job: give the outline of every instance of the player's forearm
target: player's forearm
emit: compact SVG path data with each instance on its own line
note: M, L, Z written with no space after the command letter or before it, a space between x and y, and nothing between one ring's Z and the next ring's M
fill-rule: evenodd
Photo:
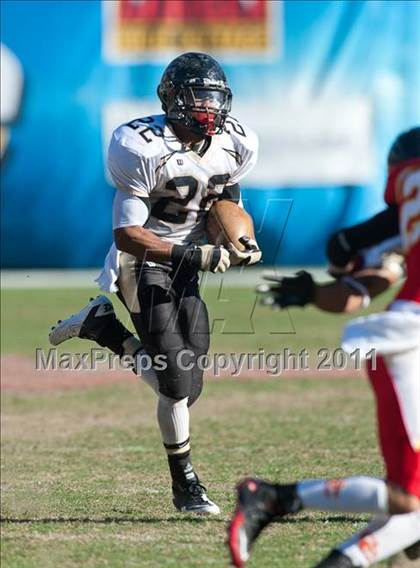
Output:
M119 228L114 230L114 238L116 246L119 250L132 255L142 260L155 261L155 262L170 261L176 266L184 266L199 270L215 272L225 272L230 265L229 256L229 252L222 247L211 245L195 246L197 245L175 245L167 243L150 231L139 226L131 226L129 227Z
M324 311L335 313L351 313L361 308L363 304L363 295L345 284L338 281L323 285L317 284L314 287L314 293L313 304L318 308Z
M352 313L365 307L368 302L388 289L395 281L394 275L389 271L385 269L365 269L358 274L353 276L348 282L340 280L326 284L315 284L313 290L313 304L321 310L336 313Z
M128 253L142 260L158 261L167 261L171 259L171 254L173 245L164 241L147 229L137 226L114 229L114 235L115 243L118 250Z

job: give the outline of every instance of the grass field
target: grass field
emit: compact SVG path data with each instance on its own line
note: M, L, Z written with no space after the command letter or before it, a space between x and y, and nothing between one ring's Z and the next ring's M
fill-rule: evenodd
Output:
M235 288L221 289L210 287L205 290L203 296L208 304L212 333L211 350L218 353L227 350L239 352L255 352L260 346L267 351L276 351L286 346L295 351L301 348L315 350L321 347L335 348L339 345L343 324L354 316L337 315L324 313L312 308L281 311L273 311L257 304L254 291L250 288ZM2 290L1 301L2 324L1 345L2 353L22 354L32 356L36 348L48 349L48 330L60 318L80 309L95 292L90 289ZM388 303L394 292L385 294L374 302L366 313L381 309ZM74 340L66 345L65 349L76 351L86 349L86 341ZM122 321L130 327L126 311L116 298L114 304Z
M335 477L351 473L381 475L382 467L376 444L372 395L365 381L345 377L341 378L316 378L228 379L208 380L202 398L192 410L192 434L194 462L210 496L220 505L223 514L217 518L189 518L176 513L171 504L169 478L155 420L154 395L146 386L124 381L92 388L63 390L58 387L48 391L6 390L2 397L2 565L7 568L170 566L177 567L226 566L228 559L224 544L226 523L233 506L233 488L238 479L248 473L283 481L319 476ZM211 315L216 321L211 350L254 351L263 346L266 350L337 347L344 318L299 310L279 313L255 308L251 289L229 289L223 297L212 288L207 293ZM250 567L308 568L336 543L361 527L368 517L305 512L270 527L257 544ZM32 357L35 347L47 347L46 335L49 323L81 306L91 292L87 290L5 290L2 295L2 354ZM77 351L87 347L85 342L73 341L71 347ZM372 307L379 310L389 299L389 294ZM224 331L220 321L226 320Z

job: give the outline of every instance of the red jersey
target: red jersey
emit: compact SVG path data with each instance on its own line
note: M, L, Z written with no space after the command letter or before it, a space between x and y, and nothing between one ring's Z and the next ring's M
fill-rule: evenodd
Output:
M389 173L385 194L385 200L389 205L396 204L398 207L400 232L407 270L407 278L396 299L420 303L420 159L414 159L402 163L392 168Z

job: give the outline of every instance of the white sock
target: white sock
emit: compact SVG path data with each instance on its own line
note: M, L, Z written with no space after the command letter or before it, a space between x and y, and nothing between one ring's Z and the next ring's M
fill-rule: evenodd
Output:
M172 399L162 394L159 394L157 409L157 416L163 443L167 446L179 446L181 443L183 447L178 449L184 453L189 450L189 410L187 405L188 401L188 397L181 400ZM173 448L173 451L168 451L169 454L177 453L178 448ZM187 440L188 444L184 444Z
M362 538L375 531L383 527L388 522L390 517L385 514L375 516L364 528L361 532L357 533L340 545L337 548L351 559L353 564L357 566L365 566L366 557L363 555L362 551L358 546L358 544Z
M305 508L327 511L335 511L360 513L364 512L369 513L386 513L388 505L388 492L386 484L383 480L377 478L360 476L334 480L310 480L297 483L297 493Z
M344 543L339 547L342 553L349 557L355 566L360 566L364 568L388 558L410 546L420 539L420 511L410 513L390 516L391 517L377 517L360 533L356 535Z

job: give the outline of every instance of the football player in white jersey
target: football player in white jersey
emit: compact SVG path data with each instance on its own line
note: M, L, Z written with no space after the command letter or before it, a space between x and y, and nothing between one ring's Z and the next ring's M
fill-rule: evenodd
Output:
M191 463L188 407L199 398L203 384L203 372L195 363L198 357L207 352L209 345L209 325L206 307L199 295L198 271L224 272L232 264L252 264L260 260L261 254L255 241L248 241L246 252L203 243L206 214L216 200L225 199L241 203L239 182L256 163L258 143L256 135L248 128L230 116L232 94L222 68L212 57L201 53L186 53L174 59L164 71L158 90L164 114L136 119L117 128L113 134L109 149L108 166L116 188L113 210L114 241L98 281L102 290L116 293L129 312L140 341L129 332L116 317L111 303L104 295L93 300L77 314L59 323L49 336L54 346L74 336L91 339L119 354L137 356L146 353L152 357L164 355L165 368L137 371L158 395L157 417L163 443L166 450L172 479L173 503L179 511L218 514L220 509L207 496ZM178 354L187 348L193 354L191 365L179 365Z

